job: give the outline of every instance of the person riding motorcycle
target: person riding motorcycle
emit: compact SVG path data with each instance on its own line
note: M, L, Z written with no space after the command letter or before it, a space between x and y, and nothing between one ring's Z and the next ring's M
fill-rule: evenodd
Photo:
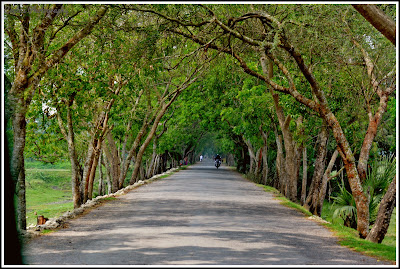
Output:
M222 159L220 155L218 154L216 154L214 158L216 168L217 166L217 169L220 165L222 161Z

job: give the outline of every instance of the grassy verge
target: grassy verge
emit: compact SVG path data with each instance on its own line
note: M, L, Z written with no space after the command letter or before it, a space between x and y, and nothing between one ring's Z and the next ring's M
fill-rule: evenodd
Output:
M265 191L273 193L276 199L280 200L280 203L285 206L293 208L299 211L307 216L312 216L312 214L310 212L300 205L293 202L289 200L282 195L280 193L278 190L270 186L266 186L261 184L256 184L256 185L261 187L264 188Z
M356 230L337 224L332 224L328 223L323 225L329 228L339 239L339 245L345 246L358 252L364 253L364 254L375 257L379 260L385 260L395 262L396 260L396 246L393 246L382 243L382 244L373 243L364 239L360 239Z
M396 262L396 209L394 209L388 231L385 238L381 244L373 243L364 239L360 239L356 230L343 226L343 222L337 220L333 220L332 217L333 213L336 208L335 206L325 201L321 215L323 219L330 222L321 224L328 228L338 237L340 245L345 246L351 249L376 258L379 260L384 260L394 262ZM280 194L280 192L273 187L257 184L258 186L263 187L265 191L273 193L276 198L280 200L283 205L294 208L308 216L312 215L310 212L300 205L292 202Z
M190 165L182 165L178 167L178 171L182 170L186 170Z
M42 215L47 218L57 217L61 215L65 212L73 209L72 195L70 179L71 171L68 169L66 164L55 166L43 165L37 166L31 163L27 163L26 176L26 194L27 216L27 226L36 225L36 220L38 215Z

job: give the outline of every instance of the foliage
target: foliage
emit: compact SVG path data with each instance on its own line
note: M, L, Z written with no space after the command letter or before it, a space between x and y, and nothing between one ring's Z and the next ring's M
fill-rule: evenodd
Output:
M393 154L389 156L381 155L379 159L375 159L368 170L366 179L363 185L364 190L369 192L370 198L370 202L369 206L370 216L370 226L375 222L380 202L388 187L396 174L396 159ZM357 212L353 195L347 190L342 178L342 182L339 186L340 190L333 198L334 204L340 206L340 207L335 210L333 216L333 221L338 218L343 220L345 226L355 228L356 226Z
M34 99L27 114L27 128L25 157L45 163L53 164L60 161L68 158L67 146L63 141L63 137L59 130L54 112L51 107L46 105L46 100L41 99Z
M266 82L244 73L240 63L231 56L236 52L247 63L249 70L262 74L259 50L221 29L210 18L209 7L223 23L234 23L236 31L257 41L273 42L271 54L286 67L290 77L275 64L272 81L286 87L291 85L290 78L298 92L307 98L317 101L309 84L300 71L297 64L281 46L280 34L285 34L309 67L324 92L328 105L338 120L355 156L359 154L369 122L369 116L377 111L379 100L368 76L362 54L352 41L351 37L361 44L374 62L378 81L385 86L397 81L395 76L384 77L396 66L396 50L386 39L349 5L289 4L211 5L113 4L106 15L87 38L75 45L59 64L50 69L40 83L27 113L25 158L55 165L68 158L67 145L61 134L54 111L58 107L58 113L66 124L67 109L71 110L78 161L82 169L90 141L96 131L93 126L109 102L114 101L108 114L110 131L122 156L125 139L127 149L132 145L148 115L150 127L155 114L161 106L166 85L173 87L180 84L197 64L216 56L202 77L181 94L163 117L155 135L166 132L156 140L158 154L167 153L180 159L189 154L233 154L238 162L248 163L247 140L256 150L263 145L260 129L267 134L269 173L274 175L277 150L274 128L277 124L273 100ZM380 154L390 154L396 152L396 93L389 96L387 112L382 119L370 153L371 170L364 186L371 194L370 211L373 224L377 207L393 172L382 172L373 165L381 161ZM293 99L289 94L277 93L285 114L295 119L302 115L304 132L300 132L292 119L290 126L295 142L306 146L308 155L308 174L312 176L317 132L323 122L316 113ZM96 5L66 4L66 13L58 15L46 33L44 48L47 56L61 47L96 12ZM343 205L335 211L335 218L347 219L349 227L355 225L356 212L353 198L348 189L348 183L332 181L333 189L338 189L334 206ZM10 82L15 78L10 36L5 34L4 74ZM282 25L280 29L261 24L258 18L233 20L256 11L265 12L277 18ZM15 25L17 32L21 31L18 17L5 15L5 29ZM395 18L396 5L377 5ZM201 45L184 38L179 31L208 43ZM41 19L41 14L31 14L30 31ZM230 55L208 48L213 45L232 50ZM153 152L150 147L145 150L143 165L149 162ZM49 181L44 174L34 174L38 184ZM336 147L335 140L330 140L327 151L332 152ZM143 7L153 9L154 13L138 12ZM156 11L167 15L173 20L155 15ZM33 64L32 73L39 64L38 59ZM9 123L6 134L13 135ZM121 91L116 95L117 85L122 85ZM6 96L11 84L6 82ZM28 169L36 165L27 164ZM73 99L69 108L66 104ZM10 5L14 10L18 5ZM277 128L278 136L282 132Z

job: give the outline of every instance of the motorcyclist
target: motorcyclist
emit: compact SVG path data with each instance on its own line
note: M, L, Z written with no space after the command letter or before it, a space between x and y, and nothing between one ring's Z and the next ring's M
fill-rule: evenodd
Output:
M214 162L216 167L218 168L221 164L222 163L221 156L218 154L216 154L214 158Z
M216 154L214 158L215 162L217 159L221 160L221 156L218 154Z

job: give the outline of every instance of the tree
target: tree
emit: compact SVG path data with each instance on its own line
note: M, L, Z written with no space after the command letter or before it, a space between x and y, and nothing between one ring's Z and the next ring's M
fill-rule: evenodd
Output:
M394 177L392 181L379 206L379 210L378 212L377 219L366 239L373 242L377 243L381 243L385 236L389 226L392 213L394 208L396 195L396 177Z
M57 120L61 133L68 143L69 155L72 165L72 181L75 208L94 196L95 169L103 164L100 159L102 153L112 191L122 188L131 170L130 183L151 175L162 162L165 167L167 154L173 159L188 157L193 161L201 148L195 144L210 145L216 150L231 151L236 157L239 170L248 173L256 182L272 183L293 201L297 200L301 156L303 151L303 167L302 202L315 214L320 214L327 186L336 158L340 154L345 167L350 190L356 203L358 232L363 239L368 235L370 194L363 186L369 161L376 159L378 152L373 145L393 146L393 142L381 143L383 132L378 129L383 121L389 127L395 117L395 68L395 52L392 44L371 26L349 5L146 5L124 4L94 8L84 5L67 5L69 16L53 15L48 11L42 16L28 10L28 5L9 5L6 24L8 55L13 55L14 61L7 60L14 68L6 73L14 82L6 95L11 108L14 135L13 154L14 176L20 176L20 191L24 189L24 153L29 151L51 162L51 156L34 151L33 140L26 136L25 121L32 119L27 127L36 129L38 125L49 134L59 135L54 128L56 118L44 118L42 103L57 110ZM314 166L308 173L314 172L307 198L307 151L311 152L318 130L320 132ZM271 165L275 165L277 180L267 180ZM47 5L54 11L61 11L62 5ZM390 208L391 199L387 198L381 208ZM208 142L209 136L214 134L217 142ZM333 157L325 170L326 156ZM209 104L215 109L203 113ZM101 28L94 30L101 18ZM393 129L385 128L386 132L393 134ZM17 16L21 10L27 16ZM335 139L328 144L330 134ZM16 33L21 30L19 42Z
M23 5L5 5L6 17L5 32L7 33L8 39L11 43L14 63L14 76L12 86L8 94L9 106L10 104L14 139L12 156L11 157L11 173L13 177L17 182L18 203L17 212L19 230L26 230L26 224L25 175L24 166L24 155L26 131L26 114L36 90L42 78L50 68L61 61L71 48L89 34L93 28L105 14L108 8L107 6L100 6L96 13L86 21L86 25L79 30L67 41L56 48L51 46L57 34L65 28L73 18L77 16L81 12L76 12L69 17L57 15L61 13L62 4L48 5L40 5L40 9L47 11L41 14L35 14L34 9L30 9L31 5ZM61 26L56 28L55 20L60 18ZM16 33L19 28L19 34Z
M305 48L291 42L289 34L302 26L296 28L296 23L291 24L291 18L282 21L264 10L266 8L260 6L258 11L242 12L243 16L232 17L228 20L224 20L218 9L214 10L208 6L200 5L206 13L189 20L176 15L171 16L154 9L134 6L135 10L157 14L165 20L174 23L170 31L187 38L201 45L224 52L235 57L245 72L266 82L276 91L290 95L298 102L302 104L326 121L332 132L338 146L338 150L345 165L348 180L357 205L357 229L361 237L365 238L368 233L369 216L368 207L369 202L368 194L363 192L360 175L357 170L356 161L352 150L338 119L333 112L324 91L322 82L313 73L312 64L306 64L305 54L301 51ZM280 72L286 79L286 83L279 83L251 69L243 56L239 55L238 51L233 49L235 39L243 42L254 48L254 51L261 50L274 62ZM299 73L305 78L311 91L305 92L298 90L293 75ZM262 32L255 35L245 27L237 27L255 19L258 23ZM220 31L214 31L208 35L193 35L193 28L202 31L202 25L212 25ZM339 34L339 28L335 28L336 33ZM312 10L315 6L307 6ZM295 62L293 66L288 60ZM334 8L341 8L336 6Z
M396 24L394 20L375 5L367 4L353 4L352 6L368 21L379 31L387 38L391 41L393 45L396 45Z

